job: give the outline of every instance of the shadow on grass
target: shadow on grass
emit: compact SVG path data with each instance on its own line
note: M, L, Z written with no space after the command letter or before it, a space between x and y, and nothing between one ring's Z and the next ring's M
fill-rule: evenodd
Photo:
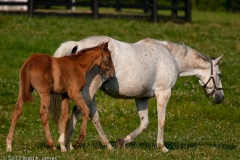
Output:
M201 147L215 147L221 149L229 150L233 150L237 148L237 147L238 146L234 145L219 143L187 143L169 142L165 142L165 146L170 150L188 149L192 148ZM131 143L126 145L125 147L128 148L136 148L149 150L150 149L157 149L157 146L154 144L156 143L148 142L131 142ZM89 143L83 142L83 144L78 147L83 149L86 148L103 149L103 150L107 148L101 144L101 142L94 141L96 142L91 142ZM46 143L42 142L39 142L38 145L39 145L38 148L43 148L51 150ZM114 141L110 141L110 142L114 148L115 149L119 149L117 148L116 147L116 142ZM60 150L60 147L58 143L55 143L57 150Z
M233 150L237 148L237 146L232 144L215 143L196 143L191 143L185 142L187 143L170 142L165 142L165 146L170 150L187 149L199 147L215 147L220 149ZM153 148L157 148L155 144L155 143L142 142L138 143L137 142L133 142L131 143L126 145L126 146L133 147L137 147L145 149Z

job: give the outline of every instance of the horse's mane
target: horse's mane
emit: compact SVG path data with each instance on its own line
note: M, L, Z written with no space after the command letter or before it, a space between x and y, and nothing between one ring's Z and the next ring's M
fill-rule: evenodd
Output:
M189 47L184 44L184 42L175 43L171 42L167 42L167 44L165 43L166 44L165 47L167 47L167 48L172 54L185 57L186 56L189 54L193 54L197 57L195 58L203 59L203 60L208 62L211 60L208 57Z

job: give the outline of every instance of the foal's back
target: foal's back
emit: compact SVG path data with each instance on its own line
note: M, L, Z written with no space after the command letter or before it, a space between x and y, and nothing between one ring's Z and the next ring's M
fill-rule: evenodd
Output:
M72 60L66 57L56 58L53 57L48 55L40 54L35 54L31 56L25 61L25 62L22 68L28 68L30 78L32 87L40 93L44 92L59 93L63 93L67 92L70 83L75 84L81 82L81 77L83 77L83 75L78 65Z

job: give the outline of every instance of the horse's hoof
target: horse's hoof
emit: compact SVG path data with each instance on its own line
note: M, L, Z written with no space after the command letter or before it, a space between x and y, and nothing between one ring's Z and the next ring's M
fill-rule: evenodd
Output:
M169 151L164 145L162 148L162 152L165 153L167 153Z
M113 150L114 149L111 144L107 144L107 146L106 146L108 150Z
M65 146L63 147L59 147L61 148L61 152L66 152L67 150Z
M124 147L124 139L122 138L123 139L119 139L116 143L116 148L119 148Z
M169 150L163 145L159 143L157 143L157 148L161 148L161 149L163 153L167 153Z

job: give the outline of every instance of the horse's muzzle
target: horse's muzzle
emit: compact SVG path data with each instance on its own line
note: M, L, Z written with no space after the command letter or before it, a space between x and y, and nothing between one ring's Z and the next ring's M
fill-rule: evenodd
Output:
M216 104L220 104L224 99L224 95L222 90L219 90L215 91L215 92L212 97L212 101Z

